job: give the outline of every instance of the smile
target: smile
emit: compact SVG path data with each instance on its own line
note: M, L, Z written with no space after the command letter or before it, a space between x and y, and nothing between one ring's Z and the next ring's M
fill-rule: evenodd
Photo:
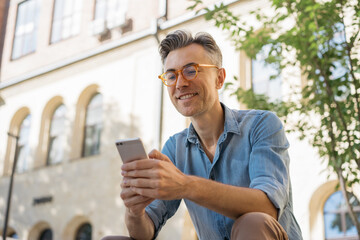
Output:
M193 94L188 94L178 97L178 99L183 100L190 98L198 94L196 93L191 93Z

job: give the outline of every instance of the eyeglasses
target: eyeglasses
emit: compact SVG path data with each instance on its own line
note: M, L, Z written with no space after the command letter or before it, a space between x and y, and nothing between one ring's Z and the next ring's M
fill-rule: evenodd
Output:
M220 68L215 65L203 64L193 64L185 66L183 68L175 71L176 70L170 70L158 76L166 86L171 86L176 84L178 77L180 72L183 78L189 81L194 80L197 76L199 67L211 68L215 68L219 69Z

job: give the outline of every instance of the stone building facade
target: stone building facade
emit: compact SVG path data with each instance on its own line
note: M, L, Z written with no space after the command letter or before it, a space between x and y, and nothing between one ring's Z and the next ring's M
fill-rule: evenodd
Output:
M10 0L1 62L0 95L2 102L0 106L0 225L2 230L10 177L16 151L18 156L10 212L8 235L20 239L41 240L50 233L56 239L69 240L78 239L81 234L97 239L109 234L127 234L124 219L125 209L120 197L121 161L114 144L116 140L122 138L141 137L147 150L154 148L160 149L169 136L187 127L190 121L179 115L173 107L161 82L157 77L163 71L157 49L158 43L168 32L182 27L193 32L206 31L213 35L222 49L228 77L239 76L239 84L248 88L252 83L252 69L255 65L245 54L235 51L227 36L211 22L206 22L201 14L185 10L191 2L183 0ZM295 213L304 234L304 239L324 239L324 204L335 190L336 181L327 179L327 174L322 171L325 167L318 159L316 152L305 142L299 142L292 134L289 138L292 146L290 150L294 205ZM178 212L161 232L158 239L196 239L196 234L184 205L181 206ZM258 7L266 7L269 3L264 0L222 1L237 13L246 16L248 12ZM221 91L221 101L234 108L242 107L226 92ZM208 0L204 3L210 6L220 1ZM301 77L299 73L290 81L300 81ZM286 83L278 89L286 92ZM8 133L19 137L19 141L12 137Z

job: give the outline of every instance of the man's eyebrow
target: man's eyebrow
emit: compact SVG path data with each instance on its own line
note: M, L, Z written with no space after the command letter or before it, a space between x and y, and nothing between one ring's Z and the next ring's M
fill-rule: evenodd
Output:
M192 62L185 64L182 68L192 65L196 64L198 63ZM176 69L172 68L168 69L164 72L171 71L176 71Z

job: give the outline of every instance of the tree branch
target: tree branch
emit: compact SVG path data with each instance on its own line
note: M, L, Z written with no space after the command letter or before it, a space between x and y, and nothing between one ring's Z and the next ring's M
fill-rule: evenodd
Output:
M350 203L348 195L346 189L346 178L345 180L342 174L342 170L341 166L338 166L336 161L337 155L335 144L336 140L334 134L332 125L333 121L335 124L336 122L334 118L330 113L330 119L329 126L328 126L330 130L329 133L331 140L331 149L333 153L332 155L334 158L334 166L339 179L339 181L343 196L344 196L346 205L349 212L350 217L352 221L356 227L359 238L360 240L360 224L354 212L353 206ZM329 104L329 108L331 109L331 107Z

